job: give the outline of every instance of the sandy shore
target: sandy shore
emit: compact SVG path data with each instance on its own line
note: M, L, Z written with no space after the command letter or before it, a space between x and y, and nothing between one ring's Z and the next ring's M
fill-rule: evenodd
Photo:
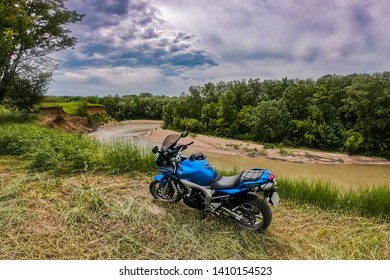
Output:
M232 155L242 155L250 157L260 157L277 160L304 163L329 164L355 164L378 165L390 165L390 161L383 158L376 157L356 156L352 156L342 153L328 152L306 149L284 148L266 149L263 145L237 140L214 137L197 134L191 134L186 138L181 140L181 143L196 142L188 148L189 152L201 151L204 153L214 153ZM178 132L171 130L160 129L160 122L156 122L156 127L148 133L142 136L143 139L149 142L156 143L161 143L166 136L170 134L178 134Z

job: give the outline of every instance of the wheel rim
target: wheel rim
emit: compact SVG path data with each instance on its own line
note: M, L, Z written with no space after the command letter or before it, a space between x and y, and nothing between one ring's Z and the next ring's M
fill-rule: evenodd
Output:
M169 183L163 188L161 185L161 183L159 183L155 185L155 189L158 196L165 200L170 200L175 198L177 194L176 193L175 189L172 187L170 183Z
M174 192L171 187L168 187L162 188L161 185L160 185L157 190L158 195L161 197L165 199L171 199L173 196Z
M242 220L235 220L235 222L242 226L252 228L256 228L260 227L263 223L264 219L262 214L259 208L251 204L247 203L242 203L242 204L238 206L233 209L233 212L237 214L243 218Z

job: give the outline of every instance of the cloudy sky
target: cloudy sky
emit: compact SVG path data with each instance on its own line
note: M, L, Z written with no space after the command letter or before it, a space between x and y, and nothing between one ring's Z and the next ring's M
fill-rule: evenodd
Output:
M390 1L385 0L192 0L67 0L67 8L86 15L82 22L70 26L72 34L78 38L76 49L64 51L58 54L62 62L48 93L52 95L119 95L148 92L158 95L179 95L191 85L202 85L208 82L215 82L254 78L266 79L297 78L318 78L326 74L372 73L390 70Z

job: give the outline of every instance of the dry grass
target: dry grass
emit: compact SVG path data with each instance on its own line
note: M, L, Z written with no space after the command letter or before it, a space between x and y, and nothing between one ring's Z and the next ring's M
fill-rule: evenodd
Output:
M373 219L335 212L325 211L315 207L304 206L285 201L277 208L273 208L274 220L267 232L259 234L241 230L228 220L222 220L214 217L201 222L198 220L199 212L187 207L181 202L176 205L169 205L153 201L148 192L148 178L143 175L129 177L125 175L83 174L68 176L55 176L42 173L29 173L24 162L12 157L0 157L0 251L0 259L390 259L390 224Z

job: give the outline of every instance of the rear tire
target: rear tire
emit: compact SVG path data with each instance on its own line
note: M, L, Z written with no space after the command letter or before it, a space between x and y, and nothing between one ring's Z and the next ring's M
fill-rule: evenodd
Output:
M260 232L268 228L271 223L272 219L272 214L271 210L269 206L265 200L261 199L256 195L246 195L245 197L241 197L234 200L230 202L231 208L232 211L241 216L244 220L239 220L232 218L233 222L237 224L239 227L258 232Z
M154 198L161 201L165 201L171 203L176 203L181 200L181 195L178 193L177 189L172 186L171 183L175 184L179 184L177 182L173 181L167 182L164 188L161 185L161 181L155 181L157 180L150 182L149 188L151 193Z

